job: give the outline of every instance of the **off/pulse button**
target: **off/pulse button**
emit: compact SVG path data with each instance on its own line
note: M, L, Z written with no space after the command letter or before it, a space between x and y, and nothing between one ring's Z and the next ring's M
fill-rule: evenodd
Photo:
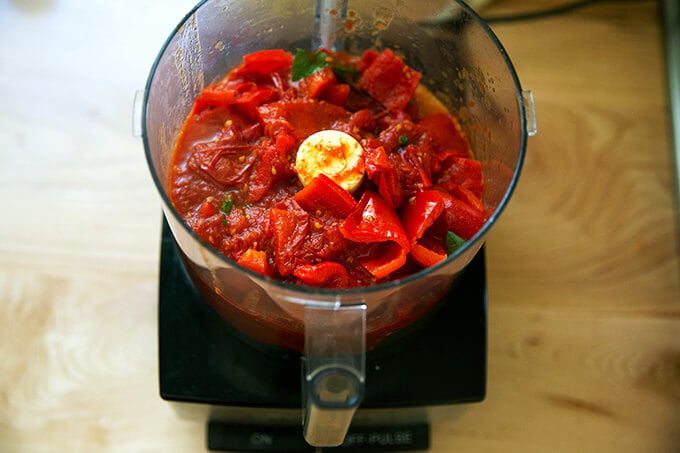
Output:
M306 452L317 452L350 451L354 452L399 451L424 451L430 448L430 432L428 423L419 423L399 425L351 426L343 444L338 447L327 447L318 449L307 444L302 435L302 428L299 424L291 425L238 425L214 421L210 421L208 425L208 450L215 451L291 452L301 453Z

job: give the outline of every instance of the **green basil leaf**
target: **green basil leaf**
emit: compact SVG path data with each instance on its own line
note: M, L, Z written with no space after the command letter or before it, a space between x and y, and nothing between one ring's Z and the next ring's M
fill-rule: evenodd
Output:
M466 241L451 231L448 231L446 235L447 254L450 255L452 254L466 243Z
M321 69L328 66L326 59L327 55L322 52L312 52L298 48L295 55L292 66L292 72L291 76L293 81L297 81L309 76Z
M232 199L226 198L223 202L221 206L221 210L227 214L229 214L232 209L234 205L234 203Z

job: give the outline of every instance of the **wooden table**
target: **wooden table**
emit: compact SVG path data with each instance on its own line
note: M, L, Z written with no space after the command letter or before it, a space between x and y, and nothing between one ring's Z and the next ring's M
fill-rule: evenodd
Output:
M513 60L524 87L534 92L540 132L530 142L521 180L510 205L488 238L489 331L488 392L485 402L440 410L444 421L433 423L432 452L680 452L680 288L675 199L660 9L656 1L636 3L604 3L542 20L496 24L492 26ZM87 2L14 0L0 3L0 205L3 215L0 236L0 452L203 451L204 423L181 420L158 395L156 317L160 215L159 201L146 167L140 140L130 135L133 92L143 87L151 64L163 41L194 1ZM533 1L497 1L483 12L485 16L535 8Z

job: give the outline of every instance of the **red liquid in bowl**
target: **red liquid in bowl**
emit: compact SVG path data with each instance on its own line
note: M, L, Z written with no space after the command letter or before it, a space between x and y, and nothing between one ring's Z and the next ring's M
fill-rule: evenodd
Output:
M229 294L221 294L204 278L210 274L201 272L190 261L183 257L187 271L196 288L213 310L232 326L247 336L262 343L300 352L304 350L304 326L302 322L291 317L262 291L257 302L236 299ZM444 298L452 284L449 278L448 285L444 280L440 282L432 279L398 294L399 302L383 304L381 308L369 313L366 322L366 350L372 349L393 335L416 323L428 314L440 303L444 303ZM246 292L242 287L236 293L242 294ZM242 278L238 283L248 285Z

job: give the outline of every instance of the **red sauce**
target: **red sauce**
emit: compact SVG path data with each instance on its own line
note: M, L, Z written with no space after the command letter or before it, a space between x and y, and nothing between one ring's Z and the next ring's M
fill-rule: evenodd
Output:
M266 50L249 55L223 79L206 88L197 99L177 140L170 178L170 194L173 205L189 226L200 236L228 258L252 270L290 283L334 288L367 286L400 278L445 259L450 235L469 240L487 220L481 198L483 190L481 166L472 156L467 141L454 117L443 110L423 117L420 111L428 111L415 94L422 76L388 49L379 54L369 50L359 57L342 53L322 55L320 67L298 80L292 80L299 60L283 50ZM342 131L357 139L364 151L366 174L360 188L352 194L321 177L303 188L293 168L299 143L315 132L330 129ZM310 60L319 56L306 53Z

